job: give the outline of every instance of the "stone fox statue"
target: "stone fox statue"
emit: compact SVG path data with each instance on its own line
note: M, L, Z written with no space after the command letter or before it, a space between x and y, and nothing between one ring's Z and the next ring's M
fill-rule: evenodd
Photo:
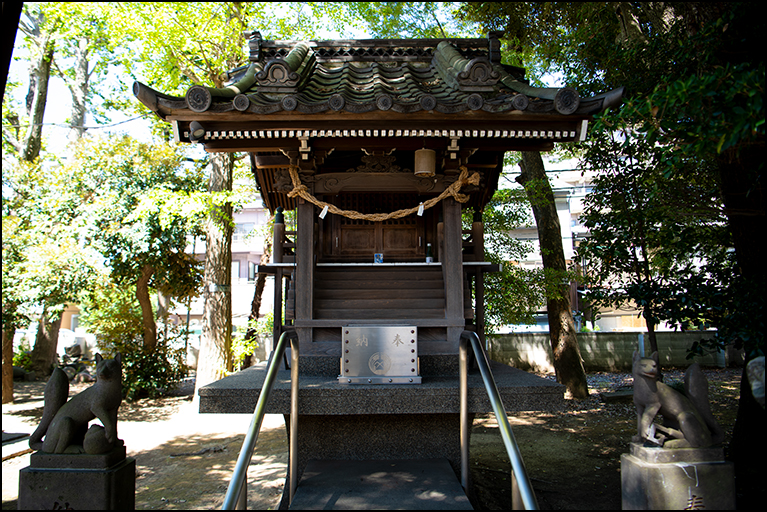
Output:
M638 442L649 441L655 444L671 448L691 447L695 448L706 447L721 443L724 437L723 431L711 413L708 400L708 381L697 363L690 366L685 374L684 386L685 395L658 380L658 353L654 352L650 358L642 358L634 351L633 361L634 397L638 418L638 435L632 440ZM664 426L658 426L652 422L658 413L663 416ZM663 433L656 438L655 433L656 428Z
M96 383L73 397L68 402L69 381L65 373L59 368L55 369L45 388L43 416L39 425L30 438L29 446L33 449L49 453L82 453L96 454L108 452L117 445L117 413L122 400L121 380L122 376L121 356L119 352L114 359L103 359L100 354L96 354ZM99 419L104 426L94 425L88 430L88 423L95 418Z

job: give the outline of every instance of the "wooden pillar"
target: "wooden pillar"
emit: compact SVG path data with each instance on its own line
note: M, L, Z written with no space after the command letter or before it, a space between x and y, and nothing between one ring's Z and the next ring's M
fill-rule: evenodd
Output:
M464 329L464 306L463 302L464 292L463 287L462 242L461 205L451 197L443 199L444 245L444 252L441 256L446 298L446 318L452 327L448 327L447 333L448 351L457 353L461 333Z
M444 225L443 216L444 215L440 214L440 218L437 227L436 261L442 262L444 258L443 256L444 252Z
M284 215L282 211L282 207L278 207L275 213L273 235L273 263L283 263L284 248L283 244L285 233Z
M275 349L279 337L282 333L283 318L282 317L283 295L283 267L277 267L275 271L274 280L273 328L273 332L272 347L270 347L270 352ZM278 207L275 216L273 234L273 263L283 263L283 244L285 228L284 217L281 207Z
M473 253L474 257L474 261L483 262L485 257L484 248L484 230L481 212L474 214L473 222L471 230L472 234L472 238L474 245L474 249Z
M296 324L301 320L310 320L313 316L314 254L314 205L299 198L297 210L296 259L296 278L294 284L296 308L295 314ZM306 346L312 342L313 333L312 328L301 327L296 329L300 342Z
M475 319L476 331L483 345L486 346L485 332L484 287L484 273L482 267L476 267L475 274ZM485 257L484 244L484 228L482 220L482 211L475 212L472 227L472 238L474 242L474 260L478 262L483 262Z

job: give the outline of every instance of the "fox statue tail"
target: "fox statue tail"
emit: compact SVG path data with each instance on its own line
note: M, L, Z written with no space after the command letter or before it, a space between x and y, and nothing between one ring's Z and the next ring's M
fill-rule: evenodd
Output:
M708 396L708 382L699 365L695 362L686 370L684 385L685 393L706 423L706 425L710 431L713 444L720 444L724 439L724 431L714 417L711 411Z
M59 368L55 368L45 387L44 396L44 404L43 415L39 425L30 437L29 444L30 448L36 450L40 450L43 445L42 440L46 433L53 419L58 411L67 401L69 393L69 380L65 372Z

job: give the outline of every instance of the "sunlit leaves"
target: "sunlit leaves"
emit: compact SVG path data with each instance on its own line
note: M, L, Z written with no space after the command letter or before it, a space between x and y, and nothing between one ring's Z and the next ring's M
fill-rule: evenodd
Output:
M112 137L83 143L76 155L75 165L91 180L93 198L88 207L88 239L104 256L117 282L135 282L145 264L154 267L153 286L173 296L182 297L195 294L200 278L199 266L191 255L185 253L188 235L196 232L205 212L188 200L191 194L201 194L205 184L201 169L182 166L183 158L178 148L163 144L149 145L127 137Z
M315 17L325 17L346 37L359 37L360 32L367 38L395 39L410 38L477 37L480 35L472 25L464 22L455 16L457 8L456 4L444 2L345 2L341 3L321 2L310 2Z

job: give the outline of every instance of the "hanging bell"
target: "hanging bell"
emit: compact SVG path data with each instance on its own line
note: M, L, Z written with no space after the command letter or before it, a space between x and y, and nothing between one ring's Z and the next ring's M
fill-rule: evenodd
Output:
M431 177L435 175L436 159L436 154L434 150L426 149L415 150L415 167L414 174L418 177Z

